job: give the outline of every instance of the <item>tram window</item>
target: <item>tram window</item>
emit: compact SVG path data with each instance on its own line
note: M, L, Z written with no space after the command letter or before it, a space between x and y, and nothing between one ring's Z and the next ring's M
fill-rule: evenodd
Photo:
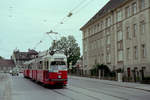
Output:
M42 65L43 67L42 63L43 64L41 60L40 63L39 69L42 69Z
M30 65L30 69L32 69L32 65Z
M28 66L28 69L30 69L30 63Z
M46 69L48 69L49 63L50 62L46 61Z
M42 64L42 61L40 61L40 64Z
M36 63L33 64L33 69L36 69Z
M47 65L46 64L46 60L44 63L45 68Z
M64 61L54 61L50 63L52 64L50 65L66 65Z
M40 63L38 61L37 66L39 70L40 68Z
M32 64L31 67L31 69L34 69L34 64Z

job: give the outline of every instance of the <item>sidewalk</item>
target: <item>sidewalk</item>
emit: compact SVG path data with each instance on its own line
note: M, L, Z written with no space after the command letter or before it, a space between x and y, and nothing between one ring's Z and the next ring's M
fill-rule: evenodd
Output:
M11 96L10 98L11 94L11 89L10 84L10 80L8 75L4 73L0 73L0 100L11 100Z
M150 85L146 84L135 83L123 82L113 81L107 80L103 80L92 78L85 77L75 76L71 76L71 78L85 80L89 80L96 81L109 85L122 87L129 88L137 89L146 91L150 92Z

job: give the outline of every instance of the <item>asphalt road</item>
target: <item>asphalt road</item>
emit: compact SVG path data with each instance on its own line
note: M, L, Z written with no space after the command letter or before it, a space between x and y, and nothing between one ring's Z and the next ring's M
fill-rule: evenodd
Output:
M8 87L10 87L7 91L7 96L6 100L48 100L150 100L150 92L142 90L129 88L122 87L110 85L100 81L87 79L87 80L82 79L78 78L74 78L70 76L69 77L68 85L67 86L63 88L59 87L44 87L43 85L39 84L36 83L28 79L23 78L23 76L21 75L19 76L10 76L10 80L9 81L10 83Z

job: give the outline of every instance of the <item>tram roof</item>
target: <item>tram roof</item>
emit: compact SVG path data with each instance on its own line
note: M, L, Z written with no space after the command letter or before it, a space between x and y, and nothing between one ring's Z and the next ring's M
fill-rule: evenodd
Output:
M34 62L37 62L42 61L46 59L53 59L58 58L62 58L66 59L66 56L62 53L55 53L53 56L48 54L49 55L47 55L33 59L29 61L27 61L23 64L30 64Z
M66 56L64 54L60 53L55 53L53 56L49 55L44 56L41 58L66 58Z

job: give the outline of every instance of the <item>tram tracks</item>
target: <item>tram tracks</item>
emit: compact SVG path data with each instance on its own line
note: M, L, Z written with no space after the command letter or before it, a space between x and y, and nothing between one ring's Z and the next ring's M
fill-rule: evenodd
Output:
M50 88L48 89L55 93L69 99L70 100L79 100L81 99L80 98L79 96L79 99L78 99L74 96L73 95L78 95L86 98L91 98L88 100L109 100L108 98L114 98L110 100L128 100L127 98L122 97L114 95L110 93L102 92L104 91L99 91L96 89L95 91L95 89L80 87L82 86L76 86L68 85L67 87L62 89L58 88ZM67 93L71 92L72 92L72 95L71 95L67 94ZM85 100L83 98L81 100Z
M54 92L62 96L69 98L71 100L77 100L75 99L74 98L69 96L62 93L57 90L51 90Z
M54 92L71 100L80 100L71 96L73 95L65 94L68 93L72 92L74 96L75 94L80 95L81 95L85 97L88 97L89 99L90 100L109 100L107 99L116 100L128 100L128 99L123 97L117 96L107 93L101 91L97 91L92 89L80 87L70 86L69 86L64 89L57 89L51 90ZM81 99L83 100L83 98Z
M103 100L96 97L86 94L84 94L81 92L75 91L71 89L67 88L65 89L69 92L72 92L78 94L86 96L91 99L88 100ZM66 97L70 99L71 100L80 100L76 98L74 98L63 93L64 91L57 90L53 90L53 92L54 92L61 95ZM83 100L83 98L81 99L82 100Z
M82 90L86 91L84 90L89 91L92 93L93 93L98 96L99 93L99 97L101 95L104 95L104 97L111 97L115 99L113 100L129 100L126 98L122 97L113 95L109 93L101 92L103 91L98 91L94 89L91 89L82 87L70 86L71 87L67 89L69 89L76 92L84 94L81 92L77 90L80 89L84 89ZM73 87L73 88L72 89L72 87ZM112 100L112 99L111 98L111 100Z

